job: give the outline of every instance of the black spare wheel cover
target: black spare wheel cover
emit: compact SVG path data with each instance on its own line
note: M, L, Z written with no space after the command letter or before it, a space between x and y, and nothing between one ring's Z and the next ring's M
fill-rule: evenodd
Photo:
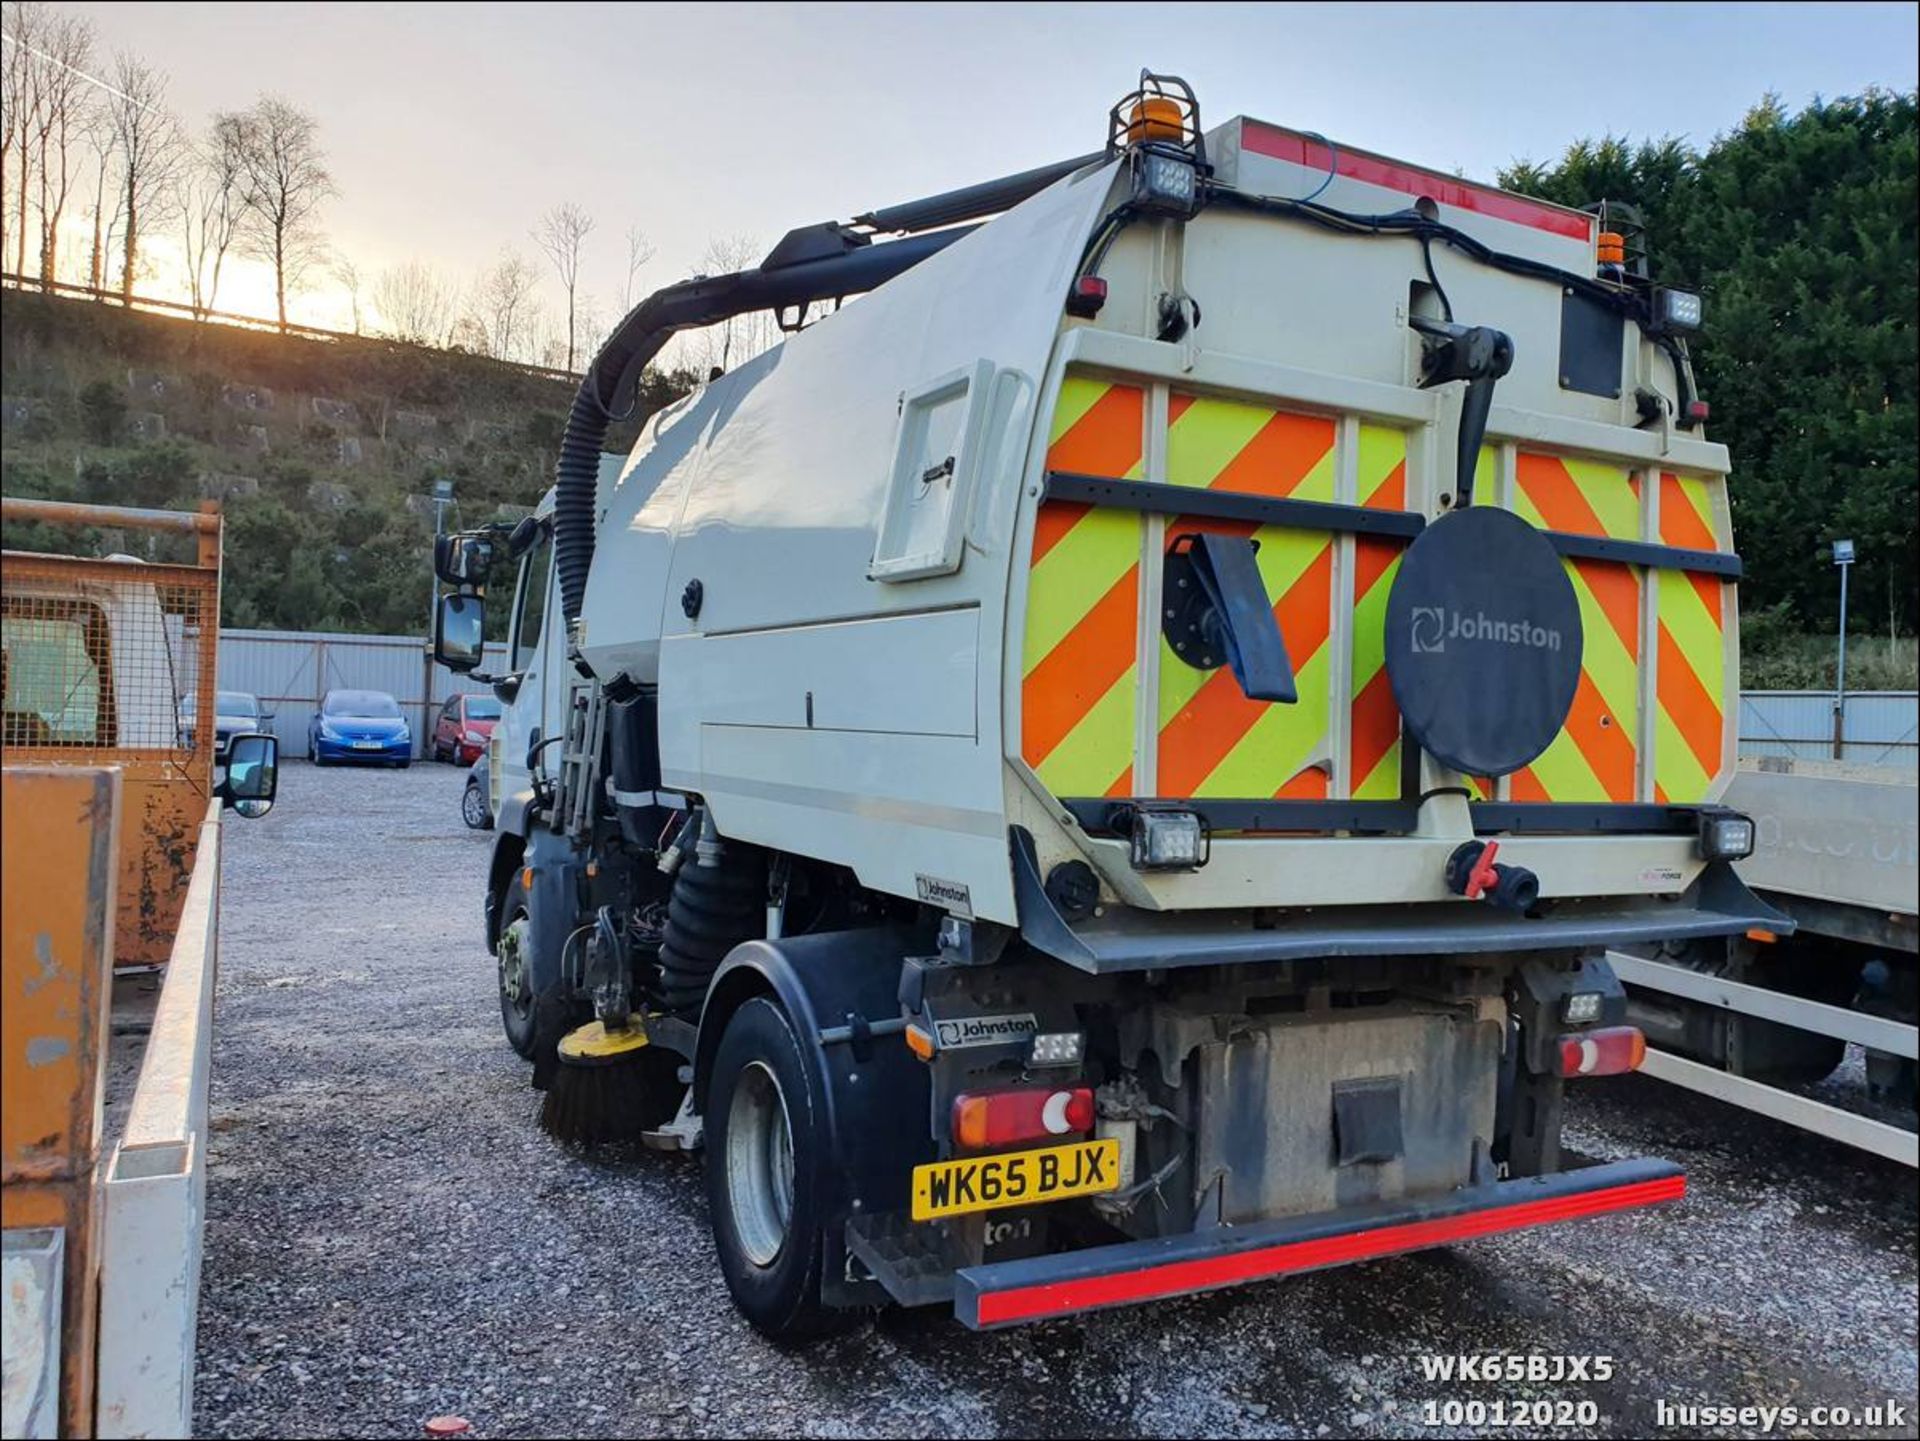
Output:
M1414 740L1439 761L1468 775L1496 777L1516 771L1540 755L1562 729L1574 699L1581 667L1583 633L1578 600L1560 557L1544 535L1511 511L1473 506L1447 514L1423 530L1405 552L1389 595L1385 629L1386 662L1394 699Z

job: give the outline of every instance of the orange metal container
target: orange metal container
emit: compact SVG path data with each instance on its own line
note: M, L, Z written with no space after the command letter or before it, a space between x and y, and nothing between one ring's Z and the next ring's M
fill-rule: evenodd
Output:
M0 1072L6 1102L0 1110L0 1227L57 1228L64 1232L61 1435L91 1435L100 1197L96 1186L112 974L119 776L113 769L88 767L7 768L0 780L0 825L6 836L0 867Z
M163 965L169 955L213 782L214 704L220 599L221 517L212 503L198 512L136 510L7 498L0 506L5 520L191 536L195 560L190 564L148 564L12 551L0 555L0 614L6 633L5 713L0 742L7 765L110 765L120 769L125 822L121 825L115 956L120 967Z

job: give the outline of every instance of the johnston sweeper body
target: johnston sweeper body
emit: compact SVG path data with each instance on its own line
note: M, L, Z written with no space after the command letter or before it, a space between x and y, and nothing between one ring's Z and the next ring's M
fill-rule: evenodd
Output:
M1001 1326L1677 1198L1683 1175L1657 1159L1562 1169L1557 1128L1567 1078L1630 1068L1640 1052L1606 948L1787 925L1736 880L1752 825L1716 803L1732 768L1737 614L1723 447L1706 441L1684 346L1698 299L1656 287L1617 221L1484 188L1248 119L1205 130L1184 84L1151 76L1112 112L1103 153L787 237L757 269L662 290L623 321L580 388L550 501L517 529L442 538L440 659L472 668L488 581L517 570L486 922L509 1040L529 1059L557 1135L705 1149L713 1228L732 1295L756 1326L786 1335L863 1305L949 1303L968 1325ZM787 341L649 418L629 457L600 454L643 366L673 332L765 307L795 326ZM861 297L802 328L810 303Z

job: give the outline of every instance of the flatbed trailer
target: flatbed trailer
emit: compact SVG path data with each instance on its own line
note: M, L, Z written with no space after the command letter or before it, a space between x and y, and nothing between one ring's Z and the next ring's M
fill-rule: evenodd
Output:
M1726 799L1756 821L1756 852L1737 867L1749 886L1797 924L1791 937L1751 936L1638 954L1612 953L1614 970L1629 987L1630 1011L1649 1038L1642 1073L1912 1167L1920 1164L1920 1139L1914 1128L1916 1040L1915 991L1920 850L1916 821L1916 774L1911 771L1777 757L1743 761ZM1849 1043L1866 1048L1869 1091L1879 1115L1865 1114L1801 1093L1838 1066Z
M0 1211L7 1303L3 1436L133 1437L190 1435L207 1155L207 1109L217 963L220 844L224 811L262 815L272 802L278 741L264 734L237 736L216 763L212 698L217 659L221 532L219 514L139 510L8 499L0 503L6 526L103 527L186 541L193 560L163 563L8 549L0 555L4 712L0 727L0 818L6 835L0 951L4 1144L0 1146Z

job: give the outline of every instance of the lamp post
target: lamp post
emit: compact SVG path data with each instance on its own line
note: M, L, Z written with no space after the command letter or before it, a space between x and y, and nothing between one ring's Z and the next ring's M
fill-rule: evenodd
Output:
M430 567L429 597L421 706L421 721L418 738L423 758L430 754L429 730L433 717L434 641L438 607L438 579ZM443 530L445 507L453 502L454 486L451 479L441 478L432 482L431 497L434 507L434 535L436 543Z
M443 519L445 507L452 502L454 488L451 479L442 478L432 482L431 497L434 507L434 535L436 542L443 530ZM437 577L430 577L428 624L429 648L431 648L433 629L437 618L438 588Z
M1855 557L1854 541L1842 538L1833 543L1833 562L1840 572L1839 624L1838 630L1835 693L1833 709L1832 754L1834 760L1842 759L1844 742L1845 677L1848 600L1848 574Z

